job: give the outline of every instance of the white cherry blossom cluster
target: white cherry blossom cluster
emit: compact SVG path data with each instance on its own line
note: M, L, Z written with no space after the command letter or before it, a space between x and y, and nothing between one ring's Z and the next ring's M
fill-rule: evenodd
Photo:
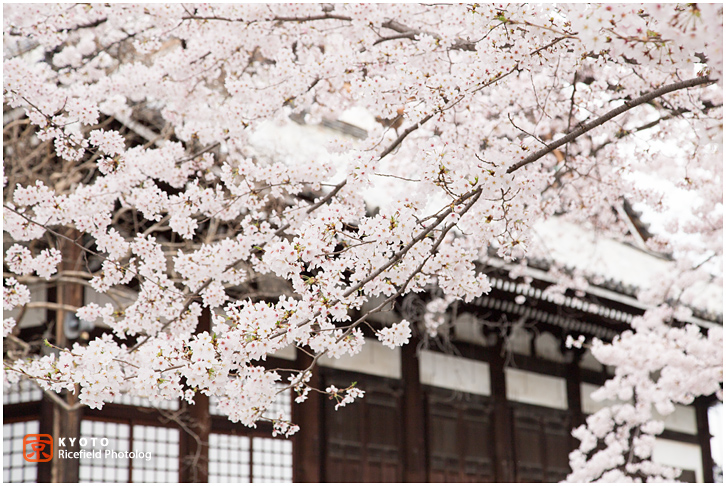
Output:
M612 400L619 404L604 407L588 417L586 423L572 433L580 442L579 448L571 453L570 461L573 472L567 479L572 482L621 482L626 479L673 481L680 473L674 469L653 463L650 459L655 443L655 437L663 431L663 421L653 419L653 411L665 417L675 411L675 404L691 404L695 397L715 394L722 400L723 367L723 330L719 327L710 328L706 334L695 325L672 326L673 310L664 306L647 312L644 316L634 319L632 331L627 331L608 344L594 339L591 348L594 356L604 364L616 367L615 375L591 396L596 400ZM628 456L623 452L632 451Z
M16 322L14 318L5 318L7 319L3 319L3 337L7 336L11 333L14 328L16 324Z
M30 292L27 286L19 283L15 278L11 277L5 279L3 287L3 309L7 310L11 310L18 306L24 305L30 301Z
M393 349L398 346L402 346L408 343L412 335L411 331L410 324L407 320L402 320L402 322L396 323L377 332L378 339L386 346Z
M329 396L330 399L336 401L335 409L338 410L338 408L343 407L353 402L357 398L362 398L365 392L352 385L344 389L339 389L331 384L325 391Z
M31 137L5 147L3 228L11 242L5 256L4 309L27 305L32 276L84 283L114 302L80 306L77 317L105 326L113 333L50 355L5 363L6 367L34 378L49 390L80 389L81 402L99 408L125 391L152 399L193 399L198 392L216 397L231 419L253 426L258 420L272 420L275 433L294 434L296 425L265 414L284 381L301 402L309 395L312 367L291 373L260 367L267 355L292 346L317 358L358 354L365 342L360 327L371 313L389 309L408 292L426 292L429 300L422 322L434 337L455 300L470 301L491 290L484 269L491 251L510 263L528 256L543 258L531 225L557 214L568 221L592 226L604 235L636 244L635 236L614 210L626 198L676 214L652 181L664 180L695 199L693 215L669 215L662 233L645 244L673 255L675 269L638 294L647 303L677 302L678 320L704 303L693 284L722 278L722 5L425 5L419 4L293 5L17 5L4 8L4 100L9 128L27 125ZM699 348L712 350L719 337L702 337L692 328L637 324L612 345L592 344L596 356L620 370L603 393L635 401L576 433L586 445L573 460L575 477L618 479L617 474L668 477L647 461L655 428L648 414L714 391L719 369ZM602 277L552 268L553 292L582 291ZM350 119L353 111L367 127L364 139L328 134L315 124ZM392 348L410 341L413 323L402 321L378 332L380 341ZM84 272L57 268L69 244L83 254ZM355 386L322 390L342 407L363 394ZM202 333L196 330L202 314L209 313L214 327ZM631 448L640 460L617 470ZM658 382L645 380L645 369L661 373ZM591 456L593 440L609 447ZM641 97L669 88L662 94L635 105ZM15 321L4 320L4 334L11 332ZM123 347L115 339L130 339L137 344ZM623 112L604 120L618 106Z

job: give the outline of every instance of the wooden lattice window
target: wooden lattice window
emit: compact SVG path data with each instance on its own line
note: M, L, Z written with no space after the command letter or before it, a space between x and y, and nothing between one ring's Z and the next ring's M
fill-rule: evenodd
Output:
M133 424L128 422L103 421L97 420L82 420L81 425L81 437L89 439L89 446L84 448L90 451L100 450L100 458L84 455L79 458L79 482L128 482L130 477L131 482L141 483L152 482L179 482L179 430L175 428ZM106 438L110 441L105 447L100 444L99 438ZM97 438L95 447L90 445L90 438ZM106 449L118 453L106 456Z
M271 483L292 482L292 443L290 440L266 438L262 437L254 437L252 440L252 482L257 483Z
M175 428L160 427L141 425L134 425L132 431L133 435L131 444L134 451L151 454L151 461L141 457L135 457L132 461L132 482L179 482L179 430Z
M26 434L39 434L39 423L37 420L27 421L3 424L3 482L37 482L37 463L27 462L24 458L23 439Z
M23 379L18 382L11 385L3 384L3 404L27 403L31 402L40 401L42 397L42 390L33 382L27 379Z
M208 479L210 483L250 483L250 437L242 436L212 433L209 436L209 472Z
M276 438L254 437L213 433L209 436L209 483L225 482L244 483L287 483L292 482L292 444L290 440Z

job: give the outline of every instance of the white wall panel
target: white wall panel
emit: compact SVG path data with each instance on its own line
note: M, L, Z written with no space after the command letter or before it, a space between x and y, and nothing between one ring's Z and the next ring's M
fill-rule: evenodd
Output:
M668 466L677 467L683 469L695 470L696 478L697 482L704 482L701 460L701 449L698 445L657 438L655 444L653 454L653 461Z
M567 409L567 398L566 383L565 379L506 367L505 372L507 399L513 401L524 403L565 410Z
M332 359L324 356L317 362L322 366L344 370L360 372L367 374L397 379L401 378L401 367L400 348L392 349L386 347L374 339L367 338L361 352L354 356L345 355L339 359Z
M481 395L491 395L490 372L488 363L426 350L419 355L420 371L420 380L422 384L471 393Z

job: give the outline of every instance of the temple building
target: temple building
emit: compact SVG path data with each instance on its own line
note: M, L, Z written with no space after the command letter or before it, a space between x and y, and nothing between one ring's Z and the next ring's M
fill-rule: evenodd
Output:
M370 337L359 356L320 360L312 386L321 390L332 384L342 388L354 382L367 393L364 398L335 412L335 402L313 392L304 404L294 404L286 393L276 406L302 428L292 439L273 437L266 423L251 430L218 414L214 401L198 395L194 406L175 402L155 403L125 396L99 410L61 407L27 380L5 390L3 400L4 482L94 481L127 482L553 482L563 480L569 472L568 453L579 445L569 432L603 404L593 401L589 396L613 372L596 361L587 349L568 349L564 343L567 335L608 340L629 327L629 322L645 310L621 285L593 287L585 294L558 296L544 292L551 283L544 269L528 268L529 283L511 278L504 264L501 268L488 268L493 291L468 304L454 304L445 317L446 323L435 339L419 331L408 345L391 351ZM665 432L657 439L654 460L683 469L681 481L714 482L709 409L719 401L714 397L702 397L665 418ZM55 458L49 462L27 462L23 457L23 437L29 434L49 434L54 437L72 436L74 429L86 445L79 459ZM386 325L404 318L420 324L427 296L413 294L400 301L395 310L378 315L373 325ZM41 340L61 312L33 310L18 336L27 342ZM282 368L306 366L308 357L292 350L267 359L266 366ZM66 329L69 338L88 339L104 330L100 328L82 331ZM704 328L723 325L721 316L693 317ZM50 301L57 289L38 287L32 289ZM87 288L83 300L103 298Z
M221 416L214 400L198 394L194 405L176 402L156 403L123 395L100 410L80 406L74 396L52 397L27 380L5 388L3 398L3 482L554 482L564 480L570 471L568 454L579 445L570 432L604 404L589 397L614 371L598 362L587 349L569 349L565 344L568 336L608 341L630 327L631 320L647 309L635 297L635 289L671 262L637 247L593 236L562 219L535 228L542 240L555 242L548 251L555 263L603 277L584 291L549 292L555 281L545 260L516 268L493 257L480 268L489 276L493 290L469 303L454 303L446 313L438 334L433 338L422 328L426 303L437 296L435 291L403 297L393 310L375 315L369 322L374 329L406 319L416 327L410 344L393 350L382 346L367 327L367 342L360 354L336 360L320 359L310 386L322 390L331 385L346 387L355 381L366 397L336 411L335 402L313 392L305 403L295 404L290 394L282 394L275 407L302 429L291 438L273 437L269 423L249 428ZM28 307L15 334L5 339L5 347L17 345L12 337L50 353L38 344L48 339L60 346L87 341L109 330L100 325L90 327L67 310L93 302L113 302L85 285L39 281L29 284L33 301L54 304L46 307ZM654 461L682 469L681 481L713 482L719 475L711 440L716 426L712 415L721 402L715 396L701 397L664 418L665 430L656 441ZM704 330L723 324L721 287L698 287L704 303L690 319ZM60 457L57 446L51 461L30 462L24 456L24 437L46 433L75 457ZM285 369L307 367L310 361L305 354L288 349L264 361L266 367ZM287 140L324 140L324 133L298 133L295 125L267 135ZM333 129L364 138L365 131L339 120L311 130ZM82 258L71 244L64 251L63 270L72 271ZM633 232L642 233L626 201L622 209L633 223ZM198 330L209 329L209 313L204 313ZM275 295L275 281L265 289Z

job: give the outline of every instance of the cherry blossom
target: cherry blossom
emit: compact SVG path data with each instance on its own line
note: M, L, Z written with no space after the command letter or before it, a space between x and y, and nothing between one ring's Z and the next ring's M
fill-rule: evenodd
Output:
M403 321L396 323L389 327L385 328L377 333L380 341L386 346L392 349L398 346L401 346L408 343L411 335L410 323L404 319Z
M706 335L694 324L681 327L664 325L665 321L673 319L673 310L662 305L633 321L634 331L627 331L608 344L595 340L590 347L598 360L607 365L616 366L616 375L591 396L597 400L612 400L619 404L605 407L588 417L586 423L574 431L574 436L581 441L579 448L571 453L570 460L574 471L567 479L572 482L591 482L597 480L607 482L622 482L629 477L644 480L672 481L681 473L650 461L656 436L663 431L664 422L653 419L653 411L665 417L675 410L674 404L691 404L696 396L716 394L722 399L723 364L723 332L721 328L711 328Z
M419 322L401 321L372 331L386 347L404 346L416 334L438 335L454 301L471 302L492 289L487 269L505 262L519 279L529 261L550 260L546 293L559 303L569 288L581 296L613 276L556 262L533 228L548 220L579 225L645 251L668 255L672 264L637 289L637 299L652 310L612 343L568 338L568 345L590 347L596 357L617 371L598 394L624 402L593 415L575 434L582 444L572 455L573 480L673 479L675 472L650 462L654 436L661 430L651 414L720 390L719 330L699 331L695 314L713 308L699 285L723 286L722 6L717 4L590 5L251 4L240 5L18 4L4 6L4 211L5 250L4 310L26 307L32 298L28 285L39 278L103 294L103 301L64 305L104 330L103 336L40 354L5 360L8 380L25 374L50 392L79 389L80 403L99 408L125 392L155 400L194 400L198 394L213 396L230 419L253 427L260 420L272 421L275 433L291 435L298 426L266 412L283 388L302 401L311 393L323 393L343 407L364 394L355 386L317 390L309 386L319 358L357 355L365 344L369 315L390 310L409 292L425 293L428 302ZM269 354L292 347L313 357L310 367L292 371L262 367ZM624 209L633 204L653 222L653 237L642 238ZM20 323L5 318L3 334L15 333ZM212 329L196 330L209 316Z

